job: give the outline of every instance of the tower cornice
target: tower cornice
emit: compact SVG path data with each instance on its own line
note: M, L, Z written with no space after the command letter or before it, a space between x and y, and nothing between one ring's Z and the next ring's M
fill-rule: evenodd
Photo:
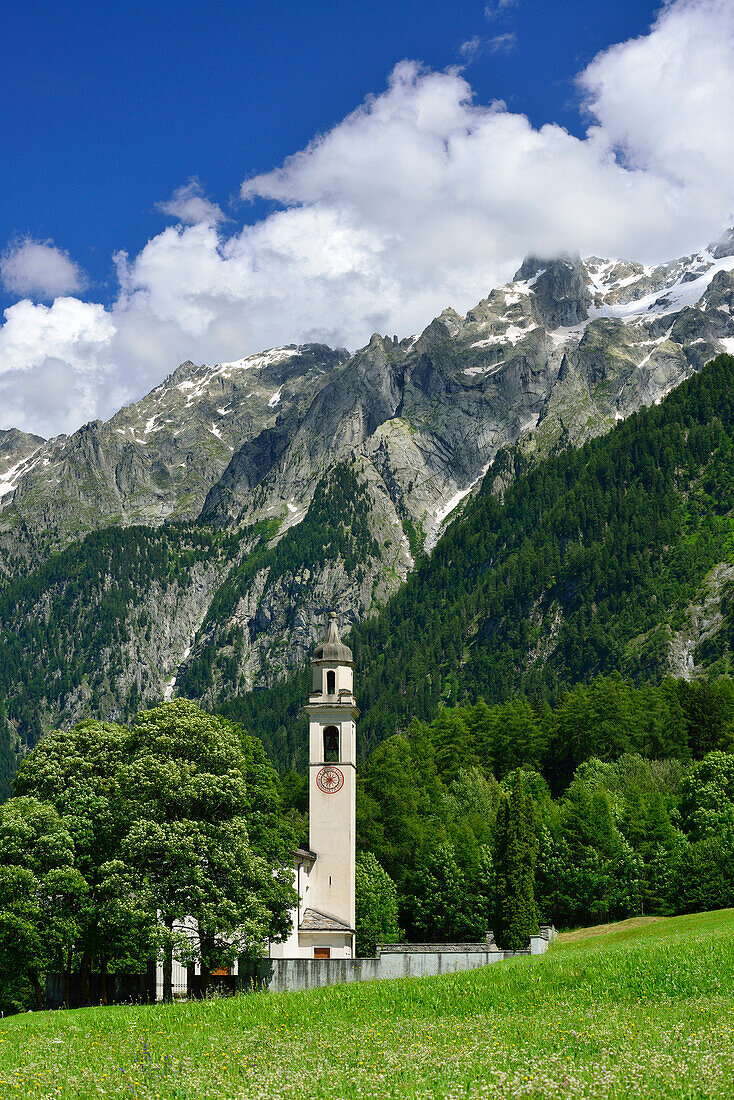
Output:
M310 715L315 716L321 714L338 714L344 716L349 716L356 720L361 712L356 703L352 700L350 703L313 701L303 705L302 711Z

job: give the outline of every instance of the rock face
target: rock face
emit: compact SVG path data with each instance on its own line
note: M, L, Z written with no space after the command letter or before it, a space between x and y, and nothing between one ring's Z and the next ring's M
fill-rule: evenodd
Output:
M729 228L722 236L719 240L709 245L709 250L714 259L720 259L734 255L734 228Z
M588 319L591 302L587 273L580 257L567 256L546 261L531 257L527 258L515 276L515 282L527 285L528 290L532 289L535 308L540 323L550 330L565 326L574 326L582 323Z
M701 253L652 268L632 262L565 256L550 260L528 257L512 282L496 288L463 317L448 308L419 335L400 340L377 334L356 354L319 345L281 347L231 363L200 366L185 362L155 390L111 419L46 442L16 433L0 433L0 576L7 580L93 529L115 525L197 522L218 533L250 532L231 545L229 566L198 564L198 587L188 607L184 590L160 604L160 628L172 644L154 657L160 671L144 680L150 699L175 677L188 693L211 702L271 680L306 656L329 606L340 606L343 629L389 598L503 450L517 446L529 459L598 435L642 406L654 403L718 352L734 350L734 232ZM134 664L135 634L132 628L125 663ZM500 492L509 467L502 465L493 482ZM186 629L170 631L166 618L174 614Z

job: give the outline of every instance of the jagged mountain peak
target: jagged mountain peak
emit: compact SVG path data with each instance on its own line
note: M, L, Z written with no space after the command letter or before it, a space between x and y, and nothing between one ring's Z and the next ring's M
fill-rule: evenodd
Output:
M579 254L561 252L553 256L543 257L533 254L526 255L521 266L513 277L513 282L528 282L549 268L562 269L575 269L583 272L583 263Z
M0 543L3 530L10 534L21 520L33 533L38 527L45 546L63 545L84 531L114 522L156 524L172 518L193 519L199 514L207 493L226 468L235 450L247 439L274 425L279 416L302 401L311 399L327 377L348 358L348 352L318 344L281 346L231 362L197 365L188 360L142 399L118 411L108 422L92 421L72 434L40 443L26 464L4 480L0 503Z
M734 227L730 227L715 241L708 246L708 250L714 259L722 259L734 255Z
M266 514L302 514L315 484L309 469L316 453L326 446L326 465L357 448L372 450L421 469L428 462L430 493L420 489L421 477L406 477L410 490L393 491L404 514L430 532L449 501L471 484L500 447L530 433L531 440L578 437L582 420L572 429L549 409L570 399L547 401L558 382L607 387L579 401L593 406L581 435L601 430L639 402L653 401L717 350L727 349L732 338L729 296L733 259L730 232L708 250L653 267L628 261L564 254L548 258L528 255L511 283L495 288L464 317L449 306L417 336L402 340L378 333L356 354L318 344L287 344L231 361L199 365L187 360L143 399L119 411L108 423L93 422L71 436L36 442L1 470L0 523L33 522L41 495L43 523L62 542L79 530L111 521L156 523L171 517L196 517L207 499L206 515L224 471L228 488L227 522L261 514L248 496L263 478L268 479ZM453 436L452 422L461 406L474 407L482 423L470 426L459 448L444 443ZM696 311L684 331L674 316L692 306ZM486 402L502 410L499 425L480 408ZM410 446L396 421L409 422L414 428ZM244 478L241 491L235 488L235 468ZM425 512L431 494L437 503ZM298 439L298 462L291 459ZM251 458L238 460L243 447ZM432 458L444 450L450 459ZM440 477L431 467L438 460Z
M562 255L550 261L528 256L519 270L514 279L519 288L526 289L532 294L537 315L541 323L550 330L577 325L588 319L591 299L588 287L588 276L580 256Z

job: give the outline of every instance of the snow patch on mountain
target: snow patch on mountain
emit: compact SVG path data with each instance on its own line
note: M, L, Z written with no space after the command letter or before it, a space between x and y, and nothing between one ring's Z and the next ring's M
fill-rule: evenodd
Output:
M694 262L675 271L675 279L663 289L649 292L628 302L617 304L605 304L590 309L590 318L603 317L618 318L626 324L653 316L665 316L698 304L717 272L734 270L734 255L715 260L708 252L695 257ZM610 285L617 290L622 283L615 283Z
M39 464L39 459L37 451L33 455L21 460L3 473L0 477L0 498L13 493L22 477L32 469Z

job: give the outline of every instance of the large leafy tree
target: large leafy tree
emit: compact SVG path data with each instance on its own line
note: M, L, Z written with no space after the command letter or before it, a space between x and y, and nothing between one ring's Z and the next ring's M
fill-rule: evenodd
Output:
M83 993L88 991L89 974L95 964L102 970L142 969L154 948L151 938L151 921L142 898L130 885L128 869L120 865L120 844L131 826L131 808L120 793L120 773L131 752L129 730L118 724L86 720L68 731L51 731L25 759L15 780L16 791L52 804L73 841L75 864L88 886L85 902L79 917L76 943L65 959L66 974L77 968L82 977ZM129 884L126 890L121 889L123 879Z
M164 956L164 1000L172 996L171 973L174 953L187 962L199 959L205 984L213 963L227 963L242 952L257 955L267 939L287 931L288 911L295 899L286 865L294 840L277 815L277 778L257 746L224 718L210 715L186 700L177 700L138 714L130 735L131 760L120 770L121 791L131 814L131 826L121 845L124 862L132 869L158 919L158 939Z
M425 847L417 865L406 878L404 906L406 924L411 939L429 942L474 941L485 936L488 926L487 904L491 872L491 860L487 849L480 849L478 856L469 869L465 870L460 866L454 846L447 841Z
M259 743L222 718L213 717L187 701L178 700L139 714L132 728L86 720L68 732L54 731L27 757L16 780L18 791L49 803L58 814L75 853L75 865L87 886L62 965L69 975L75 967L86 984L94 964L102 970L141 970L156 952L163 952L165 995L170 998L173 952L186 962L200 959L205 976L214 962L228 961L242 952L259 953L265 940L288 931L288 911L294 899L287 868L294 837L280 813L278 780Z
M0 808L0 1010L10 1011L29 1006L43 1008L42 977L47 970L64 963L78 941L88 890L84 878L74 866L74 849L71 836L53 807L28 796L11 799Z
M701 760L692 765L683 782L682 797L682 808L684 827L694 841L706 838L725 828L734 832L734 754L717 751L708 754Z

